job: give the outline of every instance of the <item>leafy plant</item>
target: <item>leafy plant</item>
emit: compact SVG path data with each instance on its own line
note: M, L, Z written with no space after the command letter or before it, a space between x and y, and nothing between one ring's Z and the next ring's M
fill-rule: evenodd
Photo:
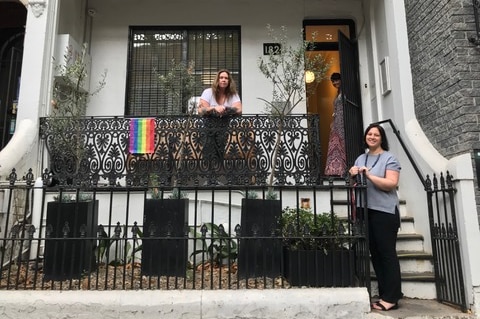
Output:
M169 71L165 74L160 74L156 71L158 81L161 87L165 92L172 106L172 110L167 112L167 114L187 114L187 118L185 122L180 122L178 132L173 133L170 139L172 149L177 149L174 156L176 160L174 165L175 171L173 186L177 187L179 178L179 174L182 169L183 161L189 155L185 149L186 139L191 126L191 118L196 110L196 106L194 102L188 105L191 97L195 95L195 90L198 85L198 80L195 74L195 64L193 60L188 62L182 61L178 62L172 58Z
M258 197L258 193L256 191L252 190L248 190L242 193L242 194L244 198L249 199L257 199Z
M149 177L148 186L148 190L151 195L152 200L153 199L161 199L162 197L162 193L159 188L158 177L156 174L150 174ZM184 191L177 187L174 187L171 193L168 198L171 199L184 199L188 198L188 193Z
M114 266L126 264L131 263L135 254L136 253L142 250L142 246L138 244L138 238L142 238L143 234L139 228L135 226L133 227L132 232L136 232L135 241L136 245L134 251L132 251L133 247L130 241L126 241L120 238L121 231L121 227L119 221L114 229L114 233L111 238L108 235L103 226L100 224L97 230L99 239L99 243L96 248L96 252L98 260L102 262L108 262L108 264ZM125 243L125 247L121 248L119 255L115 254L114 258L110 260L109 252L111 247L114 243L118 244L121 240ZM124 232L124 237L127 233L127 226L123 224Z
M59 194L57 197L57 195L53 197L54 201L67 203L68 202L75 202L77 201L76 197L77 197L75 194L67 193L63 193L60 198ZM93 200L93 195L90 193L79 192L78 194L78 201L81 202L89 201Z
M158 82L168 98L171 109L164 110L166 115L175 115L189 113L191 108L195 105L188 105L190 98L195 95L195 90L197 86L198 82L194 74L195 68L195 62L192 60L187 62L183 61L178 62L174 59L171 59L170 64L170 69L164 74L160 74L158 71L154 70L157 77Z
M54 82L52 95L51 108L49 117L53 119L48 122L50 130L47 146L54 162L61 165L65 168L72 170L68 173L77 173L80 169L82 161L87 151L84 146L83 128L79 124L79 119L85 115L88 102L90 97L98 93L105 85L106 71L102 74L97 86L92 92L86 91L83 88L88 76L87 48L85 44L82 48L81 54L75 55L72 48L68 46L64 58L64 63L58 64L54 66L55 70L58 75Z
M217 225L213 223L205 223L201 228L201 233L196 232L196 238L200 238L202 243L202 248L194 251L191 253L190 258L200 254L200 257L196 257L196 264L199 264L205 261L210 261L217 265L222 265L224 260L231 262L237 259L238 253L238 246L236 240L231 238L226 232L223 225ZM194 232L193 227L190 232ZM208 231L209 236L206 235Z
M277 200L278 196L278 194L274 192L273 187L269 187L267 191L266 198L266 199L273 200Z
M177 187L176 187L172 189L172 193L169 196L170 199L183 199L188 198L188 194L186 192L182 191Z
M308 55L308 51L315 41L315 34L312 34L312 41L307 41L303 40L303 29L300 35L298 43L292 44L289 40L286 27L282 26L278 34L270 25L266 25L268 34L274 43L279 43L281 47L278 52L271 51L267 56L261 56L258 60L258 66L260 71L272 84L272 96L271 100L258 98L266 103L266 113L271 115L277 123L278 127L275 133L275 144L273 152L272 165L272 171L269 182L269 193L273 193L273 184L275 176L275 168L280 150L281 139L285 117L291 114L295 107L305 100L307 96L313 93L320 81L324 79L331 63L320 54ZM315 77L313 82L306 87L305 76L307 71L313 73Z
M290 250L316 250L320 249L327 250L333 247L337 248L342 246L342 241L337 237L343 235L345 231L345 223L334 214L325 212L320 214L315 214L310 210L299 208L293 208L287 207L283 209L280 222L280 231L283 238L284 245Z

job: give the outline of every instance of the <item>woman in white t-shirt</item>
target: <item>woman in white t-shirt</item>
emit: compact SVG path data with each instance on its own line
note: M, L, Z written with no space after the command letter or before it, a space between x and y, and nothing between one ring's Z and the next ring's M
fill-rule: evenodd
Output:
M218 71L214 81L211 87L204 90L200 98L198 109L198 115L205 117L204 124L205 130L200 137L203 148L203 159L205 162L203 165L209 173L208 180L204 183L207 185L214 185L226 182L225 177L226 171L224 167L224 159L228 137L228 130L232 116L237 116L242 114L242 105L234 82L229 71L225 69Z
M228 115L242 115L242 106L240 98L237 92L236 85L228 70L223 69L217 72L215 79L211 87L204 90L200 98L198 109L198 114L204 116L217 116L222 117Z

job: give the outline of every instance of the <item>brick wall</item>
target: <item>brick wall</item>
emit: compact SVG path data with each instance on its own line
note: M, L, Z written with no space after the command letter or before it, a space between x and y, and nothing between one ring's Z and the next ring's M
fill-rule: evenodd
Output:
M415 103L415 112L421 126L434 147L447 159L468 152L473 155L472 149L480 149L480 48L471 43L468 39L476 36L473 8L471 0L405 0L408 33ZM480 191L476 186L476 194L477 210L480 219Z

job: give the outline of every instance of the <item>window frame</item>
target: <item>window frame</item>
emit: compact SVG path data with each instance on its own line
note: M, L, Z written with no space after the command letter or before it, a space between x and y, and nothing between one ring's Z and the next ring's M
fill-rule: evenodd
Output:
M221 69L229 69L237 85L238 92L241 96L241 26L130 26L129 30L126 83L124 112L125 116L153 116L164 115L168 107L168 103L164 101L158 102L162 97L157 88L153 88L154 80L151 75L145 74L139 76L140 78L145 77L150 79L136 82L134 73L138 71L133 65L139 61L134 61L135 47L136 42L135 37L143 32L148 35L156 32L163 33L170 31L177 33L185 33L185 37L180 40L182 50L178 50L178 42L172 44L177 46L174 53L164 51L163 64L168 60L167 55L172 54L177 54L181 51L181 60L187 63L193 55L195 62L195 74L199 79L201 85L196 86L194 96L199 97L204 89L210 87L211 83L204 80L212 77ZM205 43L205 36L216 31L221 35L229 37L229 40L217 41ZM149 94L136 93L140 96L148 95L145 107L139 105L142 101L131 102L137 90L141 91L145 87ZM149 52L144 59L153 65L151 57L155 55ZM219 51L207 51L213 47L219 48ZM190 37L194 37L194 47L192 47L192 41ZM197 66L197 57L201 63ZM153 100L157 95L157 103ZM209 69L209 78L206 74ZM166 66L162 72L167 71ZM138 89L131 88L136 85Z

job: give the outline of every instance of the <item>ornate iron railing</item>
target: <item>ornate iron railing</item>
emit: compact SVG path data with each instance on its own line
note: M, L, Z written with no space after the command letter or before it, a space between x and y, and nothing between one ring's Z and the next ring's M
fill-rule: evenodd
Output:
M40 136L44 141L50 156L50 168L56 181L61 184L88 184L93 185L104 182L113 185L120 182L129 185L146 185L153 174L159 185L211 185L221 183L227 185L265 185L273 169L275 185L312 185L318 182L320 174L320 160L321 154L319 134L319 121L317 115L294 115L283 118L261 115L243 116L238 117L206 118L195 116L167 116L155 118L154 152L150 154L129 154L130 118L117 117L105 118L83 118L78 120L51 118L41 118ZM53 121L63 121L63 130L59 134ZM60 137L66 147L57 147ZM275 156L277 139L279 144L277 154Z

